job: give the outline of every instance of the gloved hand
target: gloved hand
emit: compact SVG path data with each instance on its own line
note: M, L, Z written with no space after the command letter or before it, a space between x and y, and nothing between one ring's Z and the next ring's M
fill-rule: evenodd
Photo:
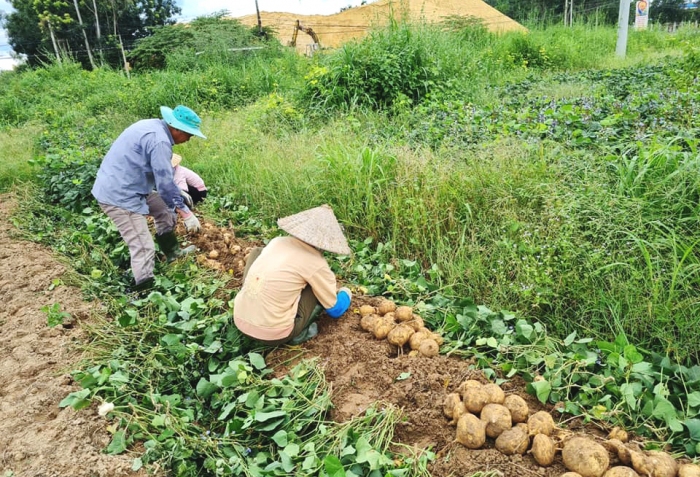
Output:
M342 291L346 292L349 298L352 299L352 294L351 290L347 287L341 287L338 291L339 294Z
M182 197L185 204L188 208L192 209L194 205L193 202L192 197L185 191L180 189L180 193Z
M197 217L192 213L188 216L184 217L184 224L187 232L199 232L201 228L201 225Z

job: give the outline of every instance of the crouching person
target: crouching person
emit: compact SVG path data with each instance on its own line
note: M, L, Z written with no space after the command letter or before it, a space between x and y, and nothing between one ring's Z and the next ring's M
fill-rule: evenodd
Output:
M316 320L324 309L331 318L338 318L346 312L351 302L351 291L344 287L337 291L336 277L323 256L323 250L347 256L352 252L330 206L324 205L278 220L278 226L291 235L272 239L264 248L254 248L246 259L242 287L234 301L234 323L243 334L267 346L301 343L318 334Z

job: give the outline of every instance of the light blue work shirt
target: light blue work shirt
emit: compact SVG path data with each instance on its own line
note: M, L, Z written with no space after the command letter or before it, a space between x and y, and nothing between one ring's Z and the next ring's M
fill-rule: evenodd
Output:
M175 208L189 212L174 181L174 174L171 162L174 140L164 120L158 119L145 119L137 122L125 129L114 142L105 156L97 173L92 193L99 203L110 205L145 215L149 213L146 198L155 189L169 208L174 211Z

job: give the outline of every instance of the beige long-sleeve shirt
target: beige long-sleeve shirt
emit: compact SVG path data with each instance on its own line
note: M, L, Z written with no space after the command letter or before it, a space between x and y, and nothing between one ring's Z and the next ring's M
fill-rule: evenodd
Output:
M272 239L251 266L241 289L234 299L234 322L238 329L248 336L263 340L276 340L288 337L293 328L301 292L306 285L310 285L316 297L325 309L331 308L337 301L335 276L321 252L309 245L291 236L285 236Z

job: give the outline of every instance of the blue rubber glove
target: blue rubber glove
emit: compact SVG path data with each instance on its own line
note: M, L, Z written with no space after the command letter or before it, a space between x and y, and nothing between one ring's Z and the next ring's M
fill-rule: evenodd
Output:
M344 314L348 309L350 307L352 295L351 291L347 287L343 287L338 291L336 304L332 308L326 309L326 313L333 318L338 318Z

